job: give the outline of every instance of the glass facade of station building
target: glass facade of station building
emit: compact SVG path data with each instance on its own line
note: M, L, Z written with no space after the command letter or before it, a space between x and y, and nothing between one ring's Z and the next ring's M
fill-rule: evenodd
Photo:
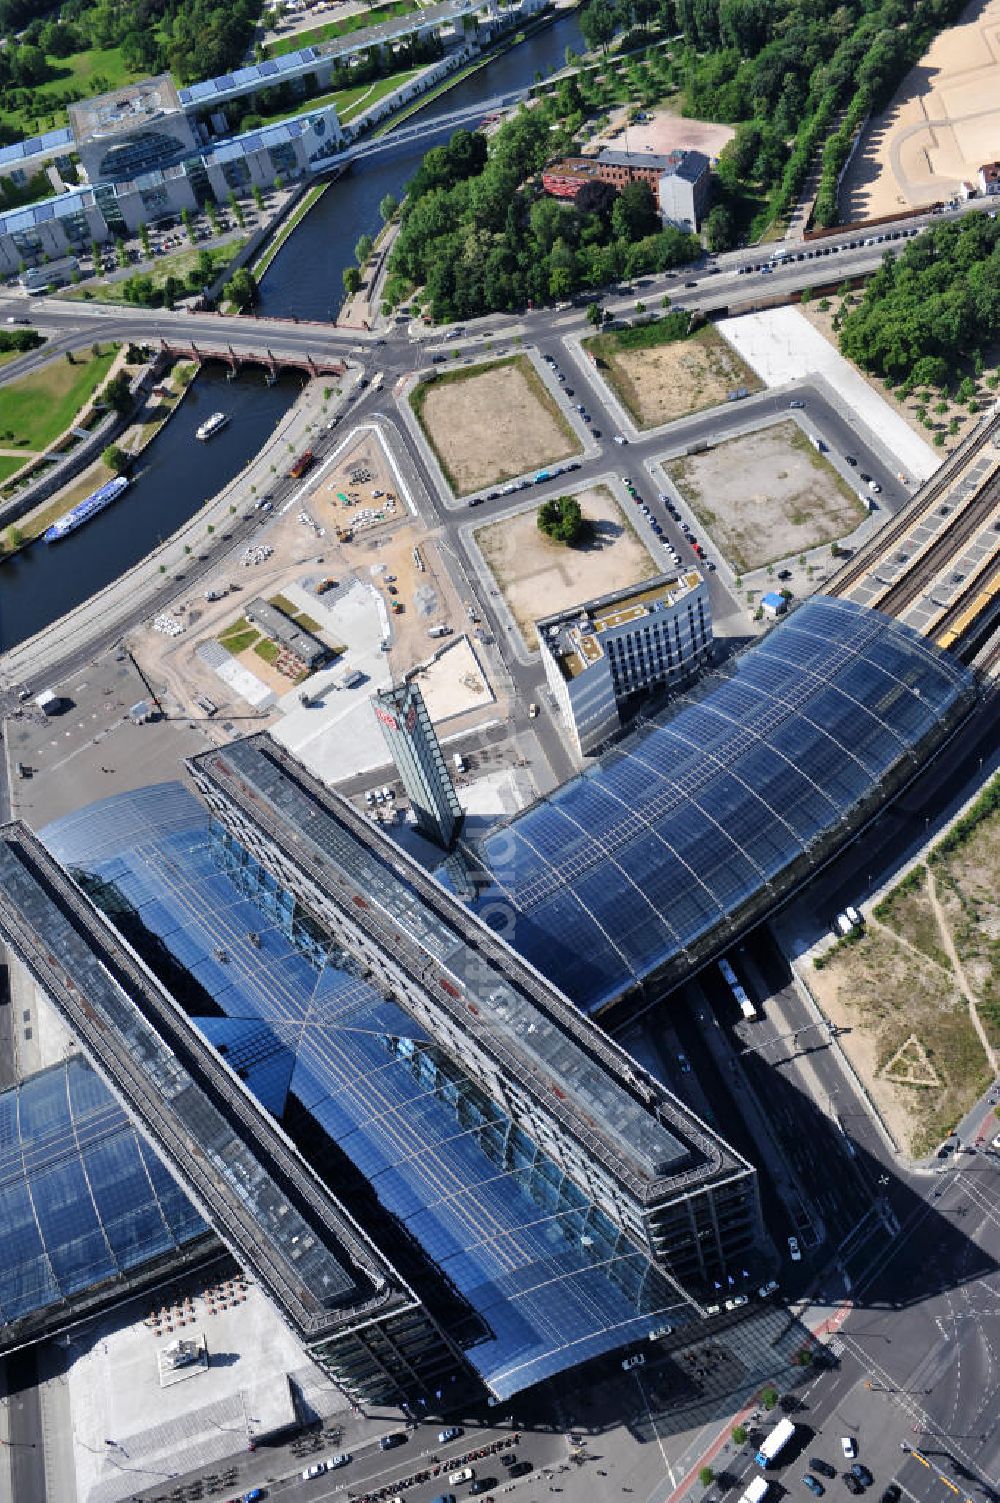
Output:
M668 1324L678 1328L700 1316L694 1299L582 1190L526 1129L479 1088L408 1010L391 998L325 934L266 868L207 816L202 806L180 785L165 785L111 799L60 821L46 831L46 842L90 897L157 973L169 978L198 1029L225 1058L372 1235L376 1234L440 1330L495 1397L502 1398ZM365 1334L320 1344L313 1353L356 1398L415 1398L393 1329L375 1324ZM409 1312L419 1343L428 1340L419 1312ZM7 1251L0 1225L0 1258Z
M480 847L492 894L513 908L516 952L494 942L484 923L463 927L461 905L266 737L252 737L190 764L207 806L177 783L120 795L66 817L44 832L47 847L179 1002L194 1028L235 1073L396 1270L399 1289L419 1292L387 1316L310 1348L356 1398L423 1399L464 1366L498 1399L655 1332L697 1322L712 1288L744 1263L761 1229L754 1170L587 1019L584 1013L678 977L801 879L922 764L973 704L972 676L913 633L865 609L818 598L604 759L508 825L503 869L495 836ZM204 1235L204 1223L179 1192L155 1209L143 1186L158 1188L155 1156L111 1101L103 1108L85 1063L71 1060L53 1089L51 1073L0 1099L7 1177L0 1185L0 1308L35 1331L63 1317L66 1296L162 1258ZM45 1120L70 1149L60 1166L32 1154ZM92 1153L82 1124L88 1102L105 1135ZM107 1188L112 1179L128 1186L134 1217ZM589 1115L595 1136L588 1150L578 1126Z
M970 709L975 693L973 677L959 662L887 616L842 600L814 596L718 673L675 695L668 707L650 717L591 768L492 831L472 850L464 879L479 912L501 912L512 944L585 1012L595 1015L617 1005L640 1006L671 989L808 877L906 782ZM457 885L453 858L441 877Z

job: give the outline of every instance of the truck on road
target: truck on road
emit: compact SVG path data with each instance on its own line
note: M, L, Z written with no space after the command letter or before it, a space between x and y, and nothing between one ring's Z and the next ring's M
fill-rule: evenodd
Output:
M769 1479L758 1476L753 1479L740 1497L739 1503L763 1503L770 1489Z
M779 1422L764 1440L756 1454L755 1459L757 1465L762 1468L766 1468L773 1463L793 1438L796 1432L796 1425L786 1417Z

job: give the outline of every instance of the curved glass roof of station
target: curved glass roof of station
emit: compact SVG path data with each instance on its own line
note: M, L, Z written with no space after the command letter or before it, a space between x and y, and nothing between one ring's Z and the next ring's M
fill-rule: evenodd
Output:
M118 1280L208 1234L209 1228L98 1076L81 1056L75 1056L0 1093L0 1324L8 1325L49 1305L69 1305L75 1297L109 1280Z
M360 976L244 851L210 821L202 805L179 784L165 784L108 799L50 825L41 837L134 943L136 919L202 987L199 999L185 999L197 1025L241 1076L264 1107L287 1123L309 1113L309 1137L326 1172L342 1151L371 1184L381 1205L465 1299L464 1327L450 1328L489 1387L500 1398L695 1313L684 1298L437 1047L414 1017Z
M496 914L506 940L581 1007L594 1014L654 971L690 959L756 898L778 893L806 852L817 857L840 840L888 779L920 752L968 702L973 678L963 666L887 616L840 600L815 596L719 673L683 693L590 768L484 837L473 850L491 880L471 904L490 923Z

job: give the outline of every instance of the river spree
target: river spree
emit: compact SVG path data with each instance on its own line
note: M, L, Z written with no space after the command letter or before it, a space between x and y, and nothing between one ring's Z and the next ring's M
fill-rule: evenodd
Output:
M178 409L148 447L135 471L135 481L118 501L62 541L50 544L39 541L0 565L0 650L5 650L37 632L121 576L200 509L249 463L300 392L303 378L290 372L268 387L263 369L249 367L231 382L220 365L209 365L198 377ZM207 443L196 440L195 431L216 410L229 414L229 424Z
M354 247L361 233L376 233L380 225L379 204L387 193L400 200L427 147L413 142L407 147L356 163L346 177L332 185L286 243L266 273L261 289L261 312L273 316L293 316L324 321L335 321L343 296L342 271L354 262ZM546 74L564 65L566 47L585 51L576 12L571 12L482 68L420 111L416 119L431 124L435 119L530 84L538 73Z
M127 493L106 511L56 545L37 543L0 566L0 652L28 638L118 578L197 512L246 465L293 402L303 378L288 374L268 388L263 371L249 368L231 382L217 365L201 372L176 413L150 445ZM363 232L375 233L380 225L378 205L387 192L400 199L427 146L415 144L355 164L347 176L332 184L275 258L262 283L262 313L334 322L343 296L342 271L354 261L354 245ZM427 106L417 117L430 123L444 115L519 88L563 65L567 46L580 53L585 48L574 11L514 47ZM216 409L230 414L230 424L208 443L197 442L194 430Z

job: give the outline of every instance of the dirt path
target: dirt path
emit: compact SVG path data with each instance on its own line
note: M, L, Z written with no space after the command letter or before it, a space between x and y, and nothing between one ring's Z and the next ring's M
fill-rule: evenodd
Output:
M951 964L958 985L968 1004L969 1015L994 1074L998 1071L998 1058L988 1038L979 1016L976 1002L955 947L951 930L938 898L935 876L932 870L928 868L926 881L927 889L942 941Z
M927 963L936 967L947 975L951 974L948 968L939 961L901 934L871 915L866 920L866 925L870 928L880 931L891 943L903 947L922 963Z

